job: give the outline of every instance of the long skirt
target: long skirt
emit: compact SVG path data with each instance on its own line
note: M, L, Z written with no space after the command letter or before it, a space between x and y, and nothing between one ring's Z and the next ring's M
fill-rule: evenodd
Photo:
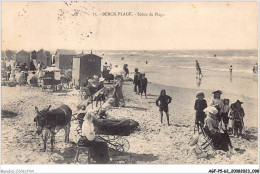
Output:
M115 98L114 107L117 107L121 105L125 105L125 102L122 90L122 88L119 88L115 90L114 97Z
M90 141L86 139L85 138L84 144L85 146L90 147L93 149L92 159L95 161L97 162L95 163L102 164L106 164L110 161L108 153L108 148L107 143L102 140L98 138L93 139L95 140Z
M224 133L221 133L217 132L210 137L212 137L213 145L215 150L219 150L228 151L229 149L228 145L229 146L231 147L232 145L228 134L226 130Z

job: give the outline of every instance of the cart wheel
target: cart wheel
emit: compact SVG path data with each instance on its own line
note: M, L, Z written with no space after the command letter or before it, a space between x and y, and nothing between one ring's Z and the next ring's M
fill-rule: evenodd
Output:
M121 152L127 152L129 150L130 146L130 145L129 141L124 138L119 138L116 143L115 145L116 149L117 150Z

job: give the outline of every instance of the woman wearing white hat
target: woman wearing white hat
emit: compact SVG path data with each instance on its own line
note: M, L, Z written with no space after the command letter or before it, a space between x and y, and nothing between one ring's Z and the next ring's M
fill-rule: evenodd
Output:
M83 140L84 145L93 149L93 157L92 155L93 160L100 164L105 164L109 162L110 161L108 153L108 148L107 143L103 141L96 137L95 136L94 126L93 121L94 116L96 112L95 110L90 110L86 113L85 118L82 127L82 136L79 142L80 144Z
M218 111L215 107L211 106L210 106L203 110L206 114L207 112L207 116L205 120L205 127L208 131L209 136L210 138L211 136L214 148L214 149L219 150L229 151L229 147L233 148L228 134L227 131L224 131L224 133L220 133L220 131L218 127L218 121L217 117Z

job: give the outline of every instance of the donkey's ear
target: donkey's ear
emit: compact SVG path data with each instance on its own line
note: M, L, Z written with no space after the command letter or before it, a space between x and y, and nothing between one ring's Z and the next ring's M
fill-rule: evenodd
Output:
M51 107L51 106L50 104L47 109L48 111Z
M39 112L39 110L37 106L35 106L35 111L38 112Z

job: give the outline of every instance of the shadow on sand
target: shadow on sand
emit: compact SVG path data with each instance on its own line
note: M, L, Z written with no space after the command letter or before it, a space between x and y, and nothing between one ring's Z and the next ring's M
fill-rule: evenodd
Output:
M142 162L144 163L158 160L158 157L153 155L154 154L141 154L125 152L120 152L113 149L109 149L109 155L111 159L112 157L112 160L115 160L121 157L125 157L129 158L129 161L126 163L136 164L138 162Z
M128 108L141 111L147 111L147 108L138 107L132 106L126 106L123 108Z
M242 137L243 139L247 139L245 140L252 142L250 141L255 141L259 138L257 136L250 134L243 134Z
M6 110L1 110L1 117L4 118L12 118L18 116L18 114L14 112Z
M77 144L73 142L72 143L71 142L72 146L64 149L64 151L62 154L59 150L55 150L55 149L54 147L53 153L57 153L59 155L63 157L63 159L61 160L59 159L53 162L60 164L70 164L75 162L75 160L77 149Z
M112 159L111 164L112 164L119 159L123 159L121 160L126 161L125 159L131 159L123 164L134 164L138 162L142 162L144 163L153 161L158 160L158 157L151 154L141 154L124 152L120 152L116 150L112 149L109 149L108 152L111 159ZM54 149L53 153L57 153L59 155L63 157L63 160L59 159L53 162L60 164L71 164L75 163L75 159L77 150L77 144L73 142L71 147L65 148L63 153L62 153L58 150L56 150ZM87 158L87 156L84 157ZM87 159L86 160L87 162Z

